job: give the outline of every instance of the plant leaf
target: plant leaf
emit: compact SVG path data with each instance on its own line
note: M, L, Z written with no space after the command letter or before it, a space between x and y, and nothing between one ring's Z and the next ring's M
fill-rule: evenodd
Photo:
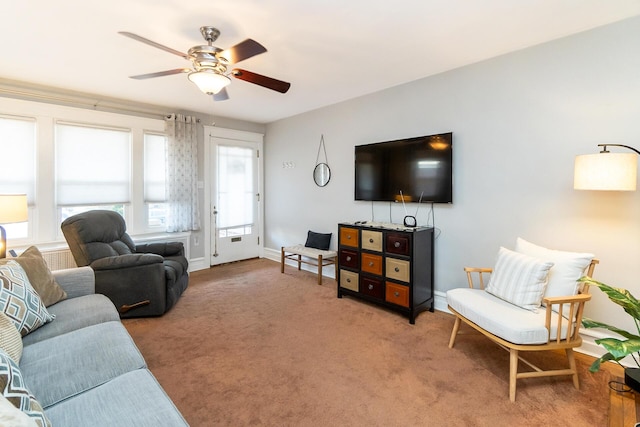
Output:
M628 290L620 288L616 288L594 280L588 277L584 277L578 280L588 285L597 287L603 291L609 298L613 302L619 305L630 315L636 320L640 320L640 303Z
M614 356L610 353L606 353L601 357L595 360L592 364L589 369L590 372L597 372L600 368L602 362L610 361L611 360L615 360Z
M620 329L616 327L600 322L587 318L583 318L582 323L585 328L600 328L609 330L629 339L640 339L640 336L635 335L630 333L625 330Z
M625 340L621 340L613 338L603 338L595 340L595 344L601 345L610 353L612 354L615 360L619 360L623 358L632 353L640 351L640 338L631 339Z

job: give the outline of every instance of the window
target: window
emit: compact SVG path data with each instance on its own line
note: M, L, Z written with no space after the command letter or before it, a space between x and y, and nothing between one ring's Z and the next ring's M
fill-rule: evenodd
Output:
M36 124L36 119L10 116L0 116L0 157L2 161L2 167L0 167L0 193L7 194L27 194L28 205L32 208L35 204ZM27 222L3 225L9 239L23 239L29 237L29 226Z
M161 227L166 229L166 220L168 212L168 205L166 202L166 159L167 139L165 135L146 133L144 135L144 200L147 212L147 226L151 228Z
M253 201L255 196L253 170L252 163L254 159L253 150L249 148L220 145L218 149L218 227L219 237L232 237L251 234L254 221Z
M56 203L60 210L61 220L76 213L98 207L98 208L115 210L124 214L124 205L131 202L131 134L129 130L103 128L58 122L55 127L55 149Z

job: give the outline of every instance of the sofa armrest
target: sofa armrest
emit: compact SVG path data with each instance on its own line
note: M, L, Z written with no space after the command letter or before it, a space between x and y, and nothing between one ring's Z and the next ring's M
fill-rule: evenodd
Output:
M97 271L108 270L124 269L128 268L154 264L162 264L164 260L162 256L154 254L128 254L126 255L122 255L102 258L94 261L90 264L90 267Z
M164 257L169 256L173 256L180 255L184 256L184 246L182 242L158 242L160 243L138 244L136 246L136 252L139 254L143 253L147 253L156 254Z
M546 306L546 311L545 326L549 332L551 329L552 312L558 312L556 329L561 331L563 327L567 328L566 341L569 342L578 339L579 335L579 328L581 324L584 307L585 303L591 299L591 295L587 294L579 294L570 296L544 297L542 301ZM560 343L561 339L560 333L554 341ZM548 342L553 342L550 338Z
M95 292L95 278L94 271L89 267L78 267L51 271L57 283L63 288L67 295L67 298L72 298L96 293Z

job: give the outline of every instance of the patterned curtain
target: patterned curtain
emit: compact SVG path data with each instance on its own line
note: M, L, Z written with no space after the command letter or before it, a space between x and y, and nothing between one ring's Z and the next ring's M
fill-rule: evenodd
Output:
M165 131L167 135L166 191L169 210L167 221L167 232L195 231L200 229L200 224L198 204L197 175L197 121L195 117L178 114L172 114L165 118Z

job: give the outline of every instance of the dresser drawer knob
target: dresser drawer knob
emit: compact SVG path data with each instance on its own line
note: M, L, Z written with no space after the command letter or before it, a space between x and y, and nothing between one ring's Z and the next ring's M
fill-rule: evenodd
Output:
M394 270L395 272L399 272L401 270L397 267L395 267Z
M369 290L373 290L374 286L371 284L369 284L368 287Z
M400 246L400 242L395 241L397 242L394 243L394 247L397 248L401 247Z
M369 264L370 267L373 267L374 266L374 262L372 261L370 261Z
M395 297L399 297L400 295L398 291L395 291L394 294Z
M351 283L351 279L349 278L347 278L346 281L347 283Z
M351 235L347 235L346 237L348 241L349 240L351 239Z
M353 259L349 256L347 256L346 259L346 261L350 261Z
M369 241L370 243L374 243L374 239L372 238L370 238Z

